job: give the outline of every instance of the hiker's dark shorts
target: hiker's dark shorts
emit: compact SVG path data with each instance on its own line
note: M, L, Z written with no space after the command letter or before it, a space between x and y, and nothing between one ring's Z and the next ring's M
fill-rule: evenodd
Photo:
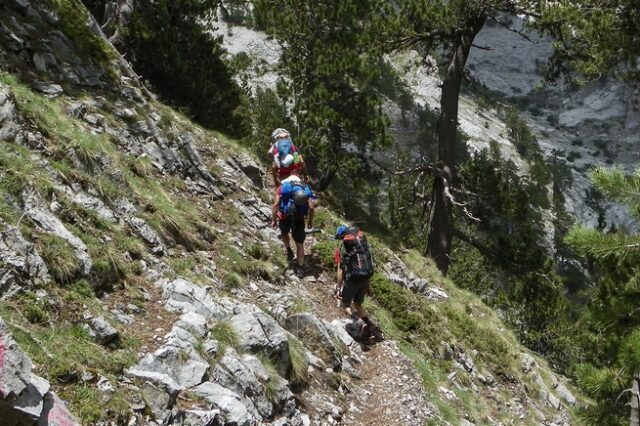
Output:
M342 291L342 304L345 306L350 306L352 302L359 304L363 304L368 285L369 279L367 279L357 281L355 280L350 280L346 282Z
M306 237L305 228L305 222L304 218L296 219L298 218L292 218L288 219L283 219L279 221L279 227L282 236L290 232L294 241L298 243L303 243Z

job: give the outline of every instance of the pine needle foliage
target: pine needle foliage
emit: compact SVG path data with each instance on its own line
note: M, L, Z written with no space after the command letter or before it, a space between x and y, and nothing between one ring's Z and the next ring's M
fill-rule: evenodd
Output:
M545 6L533 25L546 31L559 41L554 43L555 52L550 61L547 74L553 78L574 70L580 73L581 77L598 78L610 70L619 70L618 65L623 64L631 65L630 71L636 69L637 53L640 48L640 33L636 30L640 25L640 3L634 0L566 0L558 2L544 2ZM636 71L627 72L637 78L640 74Z
M566 242L571 246L579 253L597 260L603 261L614 257L621 260L636 259L640 258L640 237L633 235L622 234L618 233L604 234L594 229L578 225L570 229L566 237Z
M610 170L600 167L590 171L589 176L597 188L602 192L604 196L612 200L628 204L632 208L631 212L640 218L640 169L637 169L634 174L630 176L625 174L621 169L612 169Z
M625 415L626 389L631 387L633 377L640 369L640 281L640 269L636 266L640 256L640 235L617 232L607 234L581 226L574 226L568 233L565 240L570 247L595 263L600 278L592 296L592 301L584 318L588 334L583 337L583 347L592 364L577 366L575 373L579 384L596 402L583 411L583 419L591 424L616 425L624 423ZM618 169L606 170L598 167L589 174L598 189L610 199L620 201L636 209L640 202L640 172L636 171L632 176L628 176ZM588 336L596 337L601 342L596 347L589 344L595 340Z

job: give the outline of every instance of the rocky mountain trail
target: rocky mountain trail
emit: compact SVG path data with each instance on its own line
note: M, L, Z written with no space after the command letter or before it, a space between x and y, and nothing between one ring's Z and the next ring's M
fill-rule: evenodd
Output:
M341 374L338 380L338 392L341 397L341 403L337 412L332 412L332 419L341 419L339 424L352 425L423 425L436 411L425 398L425 391L413 365L402 353L395 341L389 339L370 346L362 345L348 338L343 331L341 335L353 353L346 358L352 361L350 365L355 368L350 372L358 377ZM335 277L325 272L318 276L304 277L302 284L308 294L308 300L313 301L314 307L313 311L320 320L334 327L342 327L350 321L334 296ZM312 391L313 387L302 396Z

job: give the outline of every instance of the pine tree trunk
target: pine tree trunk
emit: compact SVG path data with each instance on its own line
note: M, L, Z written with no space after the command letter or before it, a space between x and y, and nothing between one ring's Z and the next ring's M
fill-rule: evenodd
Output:
M319 191L323 191L327 189L332 180L335 175L336 171L333 167L329 167L331 168L326 169L322 175L318 179L314 186L314 190Z
M484 15L468 19L466 30L456 41L443 78L441 100L441 109L437 127L438 139L438 163L442 174L435 178L432 191L433 207L427 244L427 253L434 259L439 270L446 276L450 261L449 257L453 232L451 220L451 202L447 197L445 191L447 183L450 188L455 184L455 154L457 143L459 96L468 57L473 40L484 24L487 15Z
M332 152L333 156L332 160L323 171L319 169L319 159L309 155L309 160L308 162L305 156L308 171L311 176L317 178L314 182L313 189L317 191L325 191L337 173L337 165L339 162L340 153L342 148L342 137L340 127L335 126L330 129L330 136L329 140L332 148Z
M640 403L639 399L640 397L639 391L640 373L635 373L633 379L630 406L631 406L630 413L630 426L640 426Z

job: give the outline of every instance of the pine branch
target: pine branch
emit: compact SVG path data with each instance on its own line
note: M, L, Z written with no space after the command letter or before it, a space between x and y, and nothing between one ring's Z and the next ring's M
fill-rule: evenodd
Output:
M614 257L621 259L625 259L629 257L636 257L640 258L640 236L623 234L619 233L613 234L604 234L593 229L587 228L583 226L575 226L570 230L564 240L578 252L584 256L592 257L598 260L605 260Z
M632 176L628 176L620 169L607 169L600 167L590 171L589 176L596 187L607 197L611 199L633 205L640 203L640 169L637 169Z
M533 44L539 44L539 42L534 40L522 31L514 28L506 24L496 17L492 15L488 15L488 18L492 20L502 27L508 30L509 31L517 34L526 40L532 43Z

